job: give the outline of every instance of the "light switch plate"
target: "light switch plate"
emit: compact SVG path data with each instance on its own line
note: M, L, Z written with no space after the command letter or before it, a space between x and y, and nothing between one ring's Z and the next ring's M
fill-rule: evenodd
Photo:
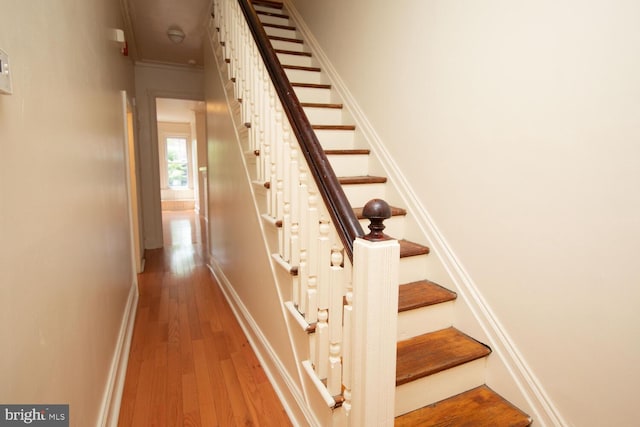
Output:
M12 94L11 76L10 71L9 62L9 58L7 53L0 49L0 94Z

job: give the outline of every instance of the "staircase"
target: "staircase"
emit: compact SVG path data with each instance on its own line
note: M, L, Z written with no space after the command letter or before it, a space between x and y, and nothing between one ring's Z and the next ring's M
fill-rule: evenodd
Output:
M485 385L485 364L491 352L490 348L455 328L453 321L453 308L456 301L456 293L428 280L429 248L419 242L422 238L406 232L407 212L401 207L391 207L392 218L386 221L385 233L397 239L400 245L400 278L395 405L395 426L529 426L532 421L529 417ZM385 177L370 174L371 152L358 136L356 127L350 122L350 116L339 100L327 77L319 66L281 3L265 0L252 0L254 8L285 72L322 146L357 217L365 229L369 222L363 217L363 204L372 199L388 199L393 190ZM274 223L274 228L282 225Z

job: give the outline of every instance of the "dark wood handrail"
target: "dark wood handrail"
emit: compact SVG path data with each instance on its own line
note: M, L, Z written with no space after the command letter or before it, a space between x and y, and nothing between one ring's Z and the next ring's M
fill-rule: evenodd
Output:
M293 133L298 141L310 168L312 174L350 260L353 261L353 243L357 237L362 237L364 232L334 172L290 83L262 26L254 9L248 0L238 0L258 48L292 128Z

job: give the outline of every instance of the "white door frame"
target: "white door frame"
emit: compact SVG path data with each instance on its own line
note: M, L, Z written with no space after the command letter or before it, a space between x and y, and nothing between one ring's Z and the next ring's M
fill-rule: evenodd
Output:
M137 160L135 140L135 128L134 111L126 91L121 91L124 131L124 144L126 179L127 191L130 240L132 255L132 264L135 274L141 273L144 269L144 250L142 246L141 229L140 224L141 220L139 192L137 174Z

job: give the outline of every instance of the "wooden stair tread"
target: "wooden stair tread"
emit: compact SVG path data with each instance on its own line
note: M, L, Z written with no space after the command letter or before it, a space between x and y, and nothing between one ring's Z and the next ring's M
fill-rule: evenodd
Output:
M301 39L298 39L286 37L276 36L271 36L271 35L267 37L270 40L282 41L294 43L302 44L305 42Z
M457 296L455 293L435 283L425 280L399 285L399 292L398 311L401 312L428 306L455 300Z
M489 348L452 327L434 332L425 334L397 343L396 385L404 384L463 364L486 356L491 352Z
M391 215L394 216L403 216L407 214L406 210L402 208L390 206L391 210ZM364 215L363 214L363 207L359 207L357 208L353 208L355 214L358 219L365 219ZM326 153L331 150L325 150L325 154Z
M343 104L339 103L301 103L301 107L320 108L337 109L341 109L343 108Z
M271 12L259 10L258 11L257 9L256 14L260 15L276 17L280 18L289 19L289 16L284 14Z
M331 85L329 84L324 84L304 83L291 83L291 86L294 87L314 88L325 89L331 89Z
M283 3L281 2L266 0L253 0L250 2L254 5L263 6L278 9L282 9L283 7Z
M294 51L282 49L275 49L275 52L281 54L293 55L300 56L304 56L311 57L313 53L309 52L306 52Z
M313 126L312 124L312 129L317 130L355 130L355 125L322 125L314 124Z
M316 67L307 66L289 65L281 65L283 69L298 70L307 71L320 72L322 68Z
M428 427L526 427L531 425L532 421L530 417L485 385L484 385L452 397L397 417L394 422L395 427L413 427L417 426Z
M429 254L430 248L426 246L413 242L406 240L399 240L400 248L400 258Z
M346 177L337 177L341 185L359 184L385 183L388 179L386 177L374 176L348 176Z
M327 149L329 150L324 150L325 154L328 155L368 155L370 154L370 150L366 149Z

